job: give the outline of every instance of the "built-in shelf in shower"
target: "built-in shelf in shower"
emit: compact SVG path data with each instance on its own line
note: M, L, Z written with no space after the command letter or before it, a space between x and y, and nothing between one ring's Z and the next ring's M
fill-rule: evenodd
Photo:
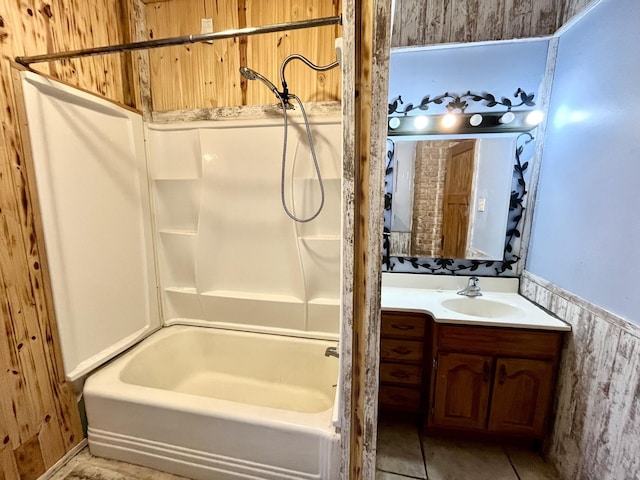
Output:
M302 240L309 241L338 241L342 238L338 235L304 235L304 236L297 237Z
M163 234L172 235L180 235L193 236L197 235L198 232L196 230L188 229L161 229L160 228L159 233Z
M293 296L277 294L273 294L258 292L232 291L222 290L217 290L213 291L201 292L202 296L214 297L231 299L254 300L264 302L274 302L283 303L302 304L304 300Z
M167 292L178 293L182 294L195 295L198 293L195 287L184 287L173 286L169 287L165 287L164 290Z

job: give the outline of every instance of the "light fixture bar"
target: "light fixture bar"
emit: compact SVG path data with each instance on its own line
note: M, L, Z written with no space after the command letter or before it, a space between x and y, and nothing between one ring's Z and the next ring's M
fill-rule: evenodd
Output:
M542 120L543 116L541 112L533 110L525 110L527 111L495 112L451 113L435 115L404 115L388 117L388 136L437 135L472 134L485 133L509 133L528 132L537 126ZM531 116L531 112L538 112L538 115ZM536 123L531 123L531 118L535 118Z

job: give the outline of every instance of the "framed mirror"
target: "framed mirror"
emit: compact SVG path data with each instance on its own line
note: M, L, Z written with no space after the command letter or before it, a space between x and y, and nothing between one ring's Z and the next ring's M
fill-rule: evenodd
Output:
M523 133L517 136L436 137L417 140L397 137L388 139L385 189L385 217L383 251L383 270L403 272L501 274L510 271L518 260L519 243L526 191L526 174L529 164L527 160L533 153L532 134Z

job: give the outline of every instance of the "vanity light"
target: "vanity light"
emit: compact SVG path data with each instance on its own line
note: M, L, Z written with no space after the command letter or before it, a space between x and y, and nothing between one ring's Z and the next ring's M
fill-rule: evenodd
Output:
M429 119L425 116L416 116L414 120L414 127L417 129L423 129L427 127L429 123Z
M514 112L508 111L500 117L499 122L502 124L508 124L512 122L515 118Z
M457 119L456 115L450 113L443 116L441 122L442 126L446 128L451 128L456 125L457 121Z
M388 122L389 128L394 129L398 128L400 125L400 119L396 117L392 117Z
M470 125L475 126L473 127L479 126L482 122L483 118L482 115L479 114L475 114L471 116L469 120Z
M535 126L536 126L541 123L544 117L544 114L539 110L535 110L531 112L526 116L525 121L528 125Z

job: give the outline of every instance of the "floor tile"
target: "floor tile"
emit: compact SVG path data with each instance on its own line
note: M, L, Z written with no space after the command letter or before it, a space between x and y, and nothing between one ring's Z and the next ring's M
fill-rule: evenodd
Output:
M85 448L58 471L50 480L187 480L183 477L177 476L147 468L107 459L92 456L89 451Z
M376 471L376 475L375 480L412 480L412 477L409 477L393 473L386 472L380 471Z
M377 469L386 472L422 479L427 479L417 426L409 421L381 418L378 425L377 460Z
M496 445L475 442L444 440L425 437L423 441L423 445L426 462L426 467L429 480L519 480L502 448Z
M557 472L552 465L545 463L541 456L534 452L526 449L513 447L505 447L506 453L517 473L520 480L560 480Z

